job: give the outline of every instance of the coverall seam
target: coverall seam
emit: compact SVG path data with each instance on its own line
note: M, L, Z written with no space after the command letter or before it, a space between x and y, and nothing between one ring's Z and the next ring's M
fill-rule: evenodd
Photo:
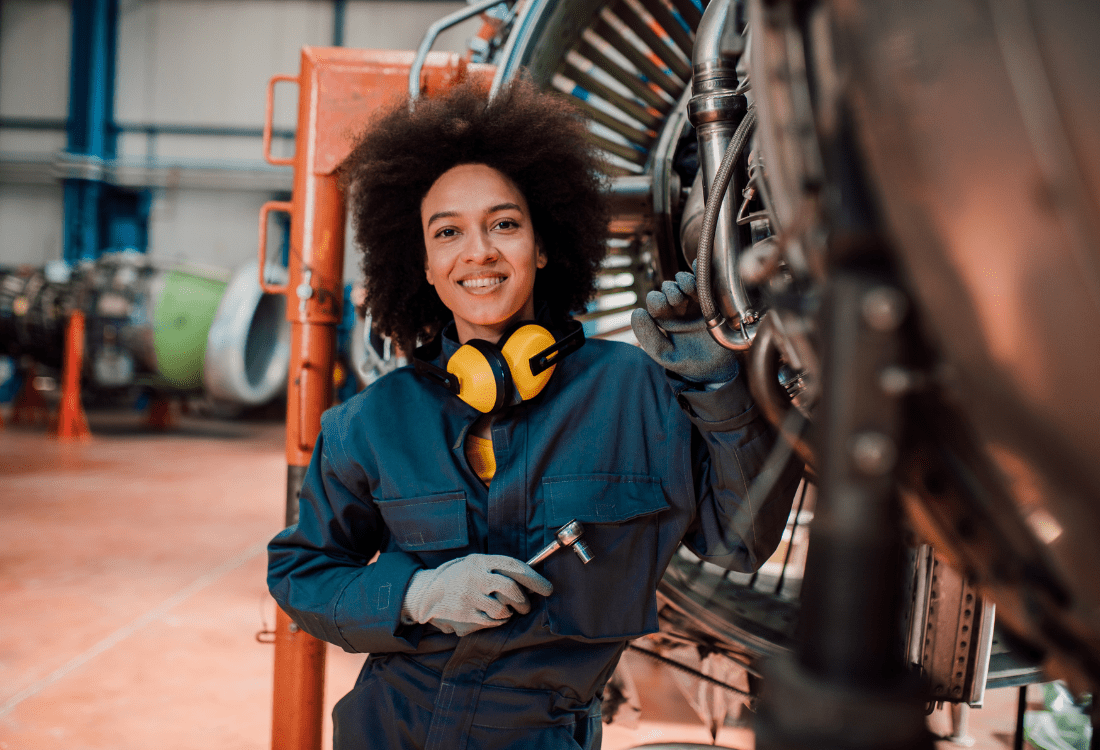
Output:
M347 432L344 428L343 420L337 420L331 411L323 414L321 436L325 435L324 422L335 423L336 436L339 440L333 441L326 440L322 442L322 454L332 449L338 450L340 454L340 462L333 461L332 456L328 455L330 468L343 485L350 490L354 483L350 483L340 470L340 466L353 466L357 464L350 459L343 445L347 438Z
M352 653L362 653L350 643L343 634L338 615L339 606L352 583L359 580L367 571L367 567L363 566L356 574L349 578L334 601L331 616L336 629L336 632L342 642L339 646Z
M558 727L567 729L576 726L578 722L576 719L570 719L559 723L555 723L539 725L530 725L530 729L548 729ZM478 723L476 720L471 723L471 727L476 727L484 729L509 730L515 730L516 726L506 725L499 725ZM585 716L583 721L588 721L591 717Z
M750 490L742 464L740 454L740 450L734 450L733 454L736 461L743 491L743 497L746 504L751 503L751 497ZM754 552L757 541L757 536L755 526L755 518L756 514L751 506L746 509L748 510L752 539L752 544L746 546L750 554L754 556Z
M404 518L393 531L401 531L399 535L395 534L397 544L402 549L408 552L436 551L453 548L439 545L463 546L468 543L468 533L466 527L466 493L460 489L452 492L430 494L431 495L382 501L375 499L374 503L381 514L383 505L387 503L399 503L393 507L415 506L419 508L446 503L453 505L455 500L462 500L461 513L455 513L455 521L461 514L462 524L461 532L447 538L437 538L430 535L425 539L425 530L413 532L405 528ZM429 530L443 526L438 517L422 519L422 529ZM410 538L413 533L421 537L421 541L415 542Z
M687 413L687 417L698 429L710 433L732 432L748 426L760 417L759 409L754 405L738 415L726 419L715 421L709 421L705 420L697 414Z

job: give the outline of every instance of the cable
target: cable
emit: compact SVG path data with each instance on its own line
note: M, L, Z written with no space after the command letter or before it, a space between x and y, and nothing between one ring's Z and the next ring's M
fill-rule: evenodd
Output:
M633 644L628 644L629 649L643 654L649 658L684 673L716 686L754 700L756 699L751 693L718 680L679 662Z
M794 522L791 529L791 534L786 551L782 568L775 587L774 594L780 596L784 585L788 566L795 540L795 536L799 526L799 522L809 484L807 479L803 478L800 488L800 492Z

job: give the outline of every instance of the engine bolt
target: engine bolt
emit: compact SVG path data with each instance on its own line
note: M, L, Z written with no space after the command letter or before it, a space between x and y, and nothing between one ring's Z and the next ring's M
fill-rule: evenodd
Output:
M851 451L851 455L857 469L865 475L875 477L882 476L888 473L894 466L897 456L897 449L892 439L883 433L871 431L856 434Z
M862 300L861 311L865 322L872 329L879 332L887 333L896 330L904 319L907 311L907 301L905 296L895 288L887 286L879 286L868 291Z

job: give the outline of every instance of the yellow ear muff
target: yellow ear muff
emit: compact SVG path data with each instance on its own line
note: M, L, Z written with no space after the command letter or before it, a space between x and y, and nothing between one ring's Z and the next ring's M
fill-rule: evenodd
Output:
M550 331L535 323L517 323L514 330L505 333L499 346L482 339L470 339L448 359L446 371L433 363L440 355L441 337L414 352L413 362L417 375L436 382L475 409L485 414L531 399L540 393L550 379L557 361L580 348L584 343L583 327L578 321L569 321L562 339L556 339Z
M526 324L514 331L503 344L501 351L511 373L514 386L521 400L526 401L539 393L549 380L556 365L551 366L537 375L532 373L530 359L555 343L555 337L546 329L536 324Z
M482 413L488 413L501 406L504 399L504 387L490 357L476 346L466 344L459 348L447 363L447 371L456 376L459 383L459 398Z

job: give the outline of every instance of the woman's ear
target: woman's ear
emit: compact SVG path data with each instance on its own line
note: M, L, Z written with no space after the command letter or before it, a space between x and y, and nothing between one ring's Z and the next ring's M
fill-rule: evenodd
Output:
M428 283L434 287L434 277L432 271L431 266L428 260L426 252L425 251L424 258L424 269L425 277Z
M537 256L536 267L539 269L545 268L548 262L548 258L544 250L540 240L536 240L535 246L537 251Z

